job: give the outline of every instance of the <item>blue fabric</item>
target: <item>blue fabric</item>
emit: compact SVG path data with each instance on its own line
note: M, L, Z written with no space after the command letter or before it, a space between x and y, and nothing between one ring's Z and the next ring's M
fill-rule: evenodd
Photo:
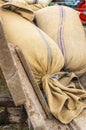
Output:
M80 2L82 0L65 0L65 4L72 7L73 6L77 6Z

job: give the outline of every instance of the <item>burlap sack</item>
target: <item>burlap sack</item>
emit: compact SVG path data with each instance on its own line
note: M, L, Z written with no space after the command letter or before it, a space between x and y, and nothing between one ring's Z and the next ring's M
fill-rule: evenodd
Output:
M24 1L26 0L22 0L21 2L18 0L11 0L13 1L9 0L9 2L3 2L0 6L5 9L11 10L13 12L18 13L18 14L32 22L34 18L34 13L30 6Z
M35 78L38 84L42 84L44 92L45 92L48 104L53 115L63 123L68 123L74 118L80 114L80 113L86 106L82 99L86 98L86 93L84 90L76 89L72 84L70 88L69 89L69 85L71 82L72 81L68 80L71 76L72 77L71 80L75 77L70 74L60 72L60 71L64 64L64 59L60 50L55 42L48 36L33 24L29 22L29 21L14 13L1 9L0 11L0 15L2 18L3 26L8 42L13 44L14 46L18 45L22 51L26 59L27 63L30 63L31 68ZM66 77L68 82L65 82L65 87L63 84L62 86L63 82L62 79L64 78ZM59 81L59 80L62 82L61 84Z
M30 4L30 6L33 11L37 11L37 10L47 7L43 4L38 4L40 3L36 4Z
M61 6L55 5L57 6L47 7L36 12L35 16L36 22L39 28L40 28L50 36L58 45L61 50L63 55L65 59L65 64L64 69L65 71L74 72L79 76L86 72L86 40L84 31L81 23L79 17L78 12L74 10L71 8L65 6Z
M33 4L39 3L42 4L47 5L53 0L26 0L28 3Z
M24 0L9 0L8 2L2 1L0 1L0 6L5 9L11 10L11 11L16 13L23 17L32 22L34 19L34 11L36 11L40 9L45 7L45 5L43 4L30 4L28 3Z

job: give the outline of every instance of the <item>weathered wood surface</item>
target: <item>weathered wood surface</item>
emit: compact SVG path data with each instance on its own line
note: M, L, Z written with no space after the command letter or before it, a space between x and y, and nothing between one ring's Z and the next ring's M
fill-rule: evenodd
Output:
M23 103L27 112L28 118L28 124L31 128L29 129L32 130L32 127L35 130L47 130L46 125L45 127L45 122L42 115L41 114L41 113L38 106L39 105L37 97L32 93L34 92L31 92L32 87L29 81L21 64L15 53L14 49L10 46L9 48L4 34L1 22L0 23L0 66L4 76L6 82L12 96L16 105L21 105ZM40 105L40 109L42 109L41 107ZM25 101L25 105L24 103Z
M24 106L26 110L28 117L28 124L30 128L28 129L33 130L47 130L43 116L44 115L45 115L43 110L42 109L42 108L35 93L31 84L29 81L29 79L28 79L26 74L18 57L17 56L15 51L13 47L10 46L10 51L13 58L14 63L15 61L15 66L16 66L20 76L20 78L22 82L23 86L23 90L25 94L26 102L25 101Z
M11 96L7 94L0 94L0 106L3 107L16 107Z
M48 106L45 100L44 99L44 98L40 89L36 81L35 80L30 68L30 66L31 65L27 64L27 62L22 52L18 47L17 45L16 48L15 48L18 56L26 73L30 81L30 83L31 83L33 88L36 93L39 100L46 114L49 119L52 119L52 115Z
M10 95L11 94L0 94L0 108L1 106L0 113L0 125L16 123L20 124L25 123L25 122L27 119L27 114L24 107L23 106L23 105L16 107L12 98Z
M19 107L13 107L7 108L7 115L8 119L7 119L9 123L24 123L26 121L27 117L27 115L25 109L24 110L23 106Z
M27 118L27 115L24 108L22 107L9 107L11 108L6 108L0 112L0 125L2 125L6 124L4 125L8 124L19 123L20 124L25 122Z
M69 126L73 128L73 130L86 130L86 110L84 110L80 115L71 122Z
M10 53L6 38L5 39L5 35L3 29L1 21L0 23L0 67L4 76L6 82L10 92L14 101L16 105L20 105L24 103L25 101L25 96L23 92L22 85L22 81L20 79L19 74L15 65L14 61L12 59L11 53Z

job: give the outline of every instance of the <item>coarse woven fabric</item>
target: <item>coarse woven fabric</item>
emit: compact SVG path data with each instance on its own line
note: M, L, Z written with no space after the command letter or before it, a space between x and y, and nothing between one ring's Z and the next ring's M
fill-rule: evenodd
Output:
M34 19L34 11L36 11L40 9L45 7L45 5L43 4L30 4L25 1L27 0L9 0L8 2L2 1L0 1L0 6L5 9L11 10L11 11L16 13L23 17L32 22Z
M28 2L26 3L33 4L37 4L38 3L43 4L47 6L52 0L25 0Z
M63 55L65 59L65 63L64 70L66 71L73 72L77 75L79 76L86 72L86 39L84 29L79 18L79 13L73 9L65 6L54 5L56 6L48 7L47 7L38 11L36 11L35 16L37 26L40 28L50 36L58 45L61 50Z
M56 43L46 34L38 28L33 24L27 20L23 18L17 14L13 13L13 12L2 9L0 9L0 17L1 15L4 30L8 43L12 43L14 46L18 45L22 51L25 57L28 64L30 64L31 68L31 69L38 84L42 84L44 92L45 92L48 104L51 111L53 115L63 123L68 123L74 118L79 115L82 110L86 107L86 105L83 101L86 97L86 93L84 90L78 89L76 89L75 85L74 87L71 81L75 77L75 75L67 73L61 72L59 71L63 68L64 64L64 59L62 54ZM65 83L65 85L63 85L64 79L65 78L67 79ZM59 82L60 80L61 82L61 83ZM70 79L71 76L71 80Z

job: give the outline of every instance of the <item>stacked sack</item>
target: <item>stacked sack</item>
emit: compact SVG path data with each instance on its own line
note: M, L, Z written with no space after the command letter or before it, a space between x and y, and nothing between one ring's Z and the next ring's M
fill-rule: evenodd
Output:
M34 11L36 11L40 9L45 7L45 5L43 4L38 3L36 4L31 4L25 0L6 0L8 1L1 0L0 2L0 6L5 9L10 10L13 12L14 12L20 15L24 18L32 22L33 22L34 16Z
M55 5L57 6L47 7L38 11L36 11L35 16L37 26L40 28L45 32L58 44L59 48L60 48L65 60L64 71L73 72L77 75L79 76L86 72L86 40L84 30L82 26L81 21L80 21L78 12L74 10L71 8L65 6L61 6Z
M74 118L79 115L81 111L85 108L86 108L86 105L83 100L84 99L86 98L86 93L84 90L78 89L71 85L70 84L71 80L66 86L61 84L59 81L61 79L65 76L68 82L68 76L70 77L67 73L61 72L60 72L64 65L64 59L62 54L57 44L46 34L38 28L33 24L24 18L17 14L12 12L5 9L0 8L0 15L2 19L4 31L6 35L8 43L12 43L14 46L18 45L22 51L25 57L28 64L30 64L32 71L36 80L38 84L42 84L43 89L46 95L47 101L51 111L53 115L63 123L68 123Z
M29 3L32 4L37 4L38 3L43 4L47 6L52 0L25 0Z

